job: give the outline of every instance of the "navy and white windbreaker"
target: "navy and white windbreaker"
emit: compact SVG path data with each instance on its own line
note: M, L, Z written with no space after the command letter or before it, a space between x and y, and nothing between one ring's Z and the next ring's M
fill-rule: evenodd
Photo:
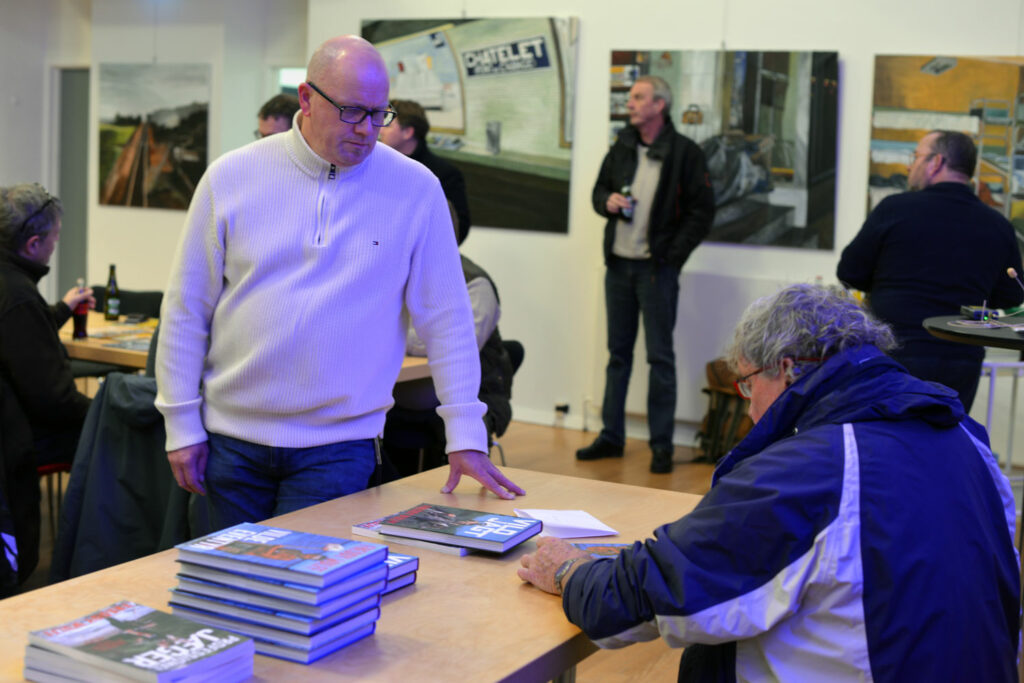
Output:
M616 647L661 636L673 647L687 647L680 665L680 679L766 681L1015 681L1020 615L1020 571L1013 539L1015 515L1012 493L988 446L984 429L965 415L954 391L916 379L870 345L838 354L797 380L775 401L745 439L717 467L711 489L691 514L655 530L655 538L623 551L618 558L586 563L569 579L562 602L568 617L601 647Z

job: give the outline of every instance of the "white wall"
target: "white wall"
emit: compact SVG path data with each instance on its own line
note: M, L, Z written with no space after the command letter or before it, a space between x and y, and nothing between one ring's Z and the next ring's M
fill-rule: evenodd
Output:
M92 93L98 93L99 63L208 63L212 66L209 139L209 162L224 152L251 141L258 108L272 93L266 92L267 72L274 67L303 65L307 59L304 38L306 20L304 0L182 0L174 3L157 0L92 0ZM164 289L186 212L98 205L98 136L90 139L89 229L88 282L104 283L109 263L117 263L119 285L126 289ZM98 129L97 96L92 97L90 117L93 130Z

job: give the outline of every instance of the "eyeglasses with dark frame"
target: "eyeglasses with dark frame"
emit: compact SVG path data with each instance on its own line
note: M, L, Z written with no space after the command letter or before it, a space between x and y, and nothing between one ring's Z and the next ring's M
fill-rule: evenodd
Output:
M739 378L733 382L733 386L741 397L748 400L752 398L752 390L749 381L752 377L757 375L765 371L768 367L761 367ZM828 359L828 357L821 357L819 358L797 358L793 359L794 363L821 363Z
M339 111L339 117L341 121L352 125L362 123L369 115L372 126L379 128L389 126L397 115L396 111L389 109L376 109L372 110L357 106L347 105L339 105L311 81L305 81L311 88Z

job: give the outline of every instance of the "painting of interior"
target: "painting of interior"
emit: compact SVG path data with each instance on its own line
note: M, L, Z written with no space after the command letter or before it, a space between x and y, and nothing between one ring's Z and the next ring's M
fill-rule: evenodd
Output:
M210 91L210 66L206 64L100 64L99 69L99 204L108 205L187 210L196 185L206 168L208 155L207 144Z
M673 94L670 118L677 131L700 144L707 158L710 179L716 194L716 217L707 241L715 242L829 250L834 246L838 88L838 54L832 52L673 51L612 51L611 59L609 142L628 121L626 106L629 90L639 75L653 75L665 79Z
M431 127L426 141L432 152L454 164L464 174L472 225L478 226L567 233L577 21L570 18L537 18L485 19L375 20L363 22L362 36L377 46L388 67L391 98L416 101L425 109Z
M918 141L931 130L951 130L971 135L979 151L973 182L976 192L982 200L1002 213L1013 223L1019 237L1024 243L1024 57L979 57L921 55L917 56L876 56L875 65L869 176L869 209L888 195L906 190L908 168Z

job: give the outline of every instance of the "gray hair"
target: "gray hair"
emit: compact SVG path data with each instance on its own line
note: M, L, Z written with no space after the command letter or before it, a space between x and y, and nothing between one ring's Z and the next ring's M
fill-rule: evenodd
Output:
M665 101L664 114L666 118L671 117L672 97L672 93L669 84L662 77L651 75L643 75L636 79L635 83L647 83L652 86L654 99L659 99Z
M18 253L32 236L46 237L62 216L62 205L59 199L51 195L39 184L21 184L9 187L0 187L0 245L13 253Z
M777 294L758 299L745 311L735 331L733 340L726 353L726 360L735 372L741 360L762 370L767 377L778 377L782 360L789 357L796 362L788 374L792 380L813 366L808 362L823 359L845 350L871 344L884 352L896 347L895 335L886 324L876 319L861 306L841 287L797 284L785 288Z

